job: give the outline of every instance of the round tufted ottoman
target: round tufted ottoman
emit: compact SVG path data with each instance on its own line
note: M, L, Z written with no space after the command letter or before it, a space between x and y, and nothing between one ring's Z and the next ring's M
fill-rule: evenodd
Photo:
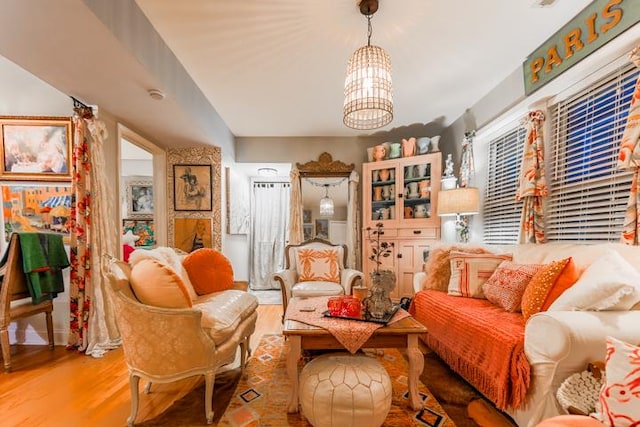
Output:
M314 427L381 426L390 410L392 399L392 389L390 377L384 368L376 359L362 355L354 355L347 353L333 353L320 356L307 363L300 374L299 385L299 393L302 413Z

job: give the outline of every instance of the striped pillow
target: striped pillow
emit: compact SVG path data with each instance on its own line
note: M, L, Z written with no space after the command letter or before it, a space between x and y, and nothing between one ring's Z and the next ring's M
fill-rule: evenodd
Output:
M480 298L485 299L482 289L482 286L485 282L493 273L500 263L506 260L512 260L512 254L476 254L452 251L449 257L450 261L451 273L448 289L448 294L454 296Z

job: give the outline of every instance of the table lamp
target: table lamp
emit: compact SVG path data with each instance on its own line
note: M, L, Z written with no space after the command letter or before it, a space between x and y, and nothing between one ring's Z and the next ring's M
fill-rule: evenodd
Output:
M438 201L437 212L438 216L456 216L456 229L458 233L458 241L462 243L467 243L469 239L469 216L479 213L479 192L478 188L472 187L465 187L448 190L442 190L438 192Z

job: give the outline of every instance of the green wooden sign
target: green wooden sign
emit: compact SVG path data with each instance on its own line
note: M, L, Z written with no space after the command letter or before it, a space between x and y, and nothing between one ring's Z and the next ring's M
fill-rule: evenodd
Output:
M530 94L561 74L611 40L640 21L640 0L595 0L532 53L523 64L523 70L526 96Z

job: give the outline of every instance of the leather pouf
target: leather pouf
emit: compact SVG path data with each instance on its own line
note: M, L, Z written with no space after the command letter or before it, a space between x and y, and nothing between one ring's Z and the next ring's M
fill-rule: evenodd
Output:
M392 400L392 385L388 374L384 368L376 359L362 355L354 355L347 353L332 353L320 356L307 363L300 374L299 393L302 413L314 427L378 427L382 425L390 409Z

